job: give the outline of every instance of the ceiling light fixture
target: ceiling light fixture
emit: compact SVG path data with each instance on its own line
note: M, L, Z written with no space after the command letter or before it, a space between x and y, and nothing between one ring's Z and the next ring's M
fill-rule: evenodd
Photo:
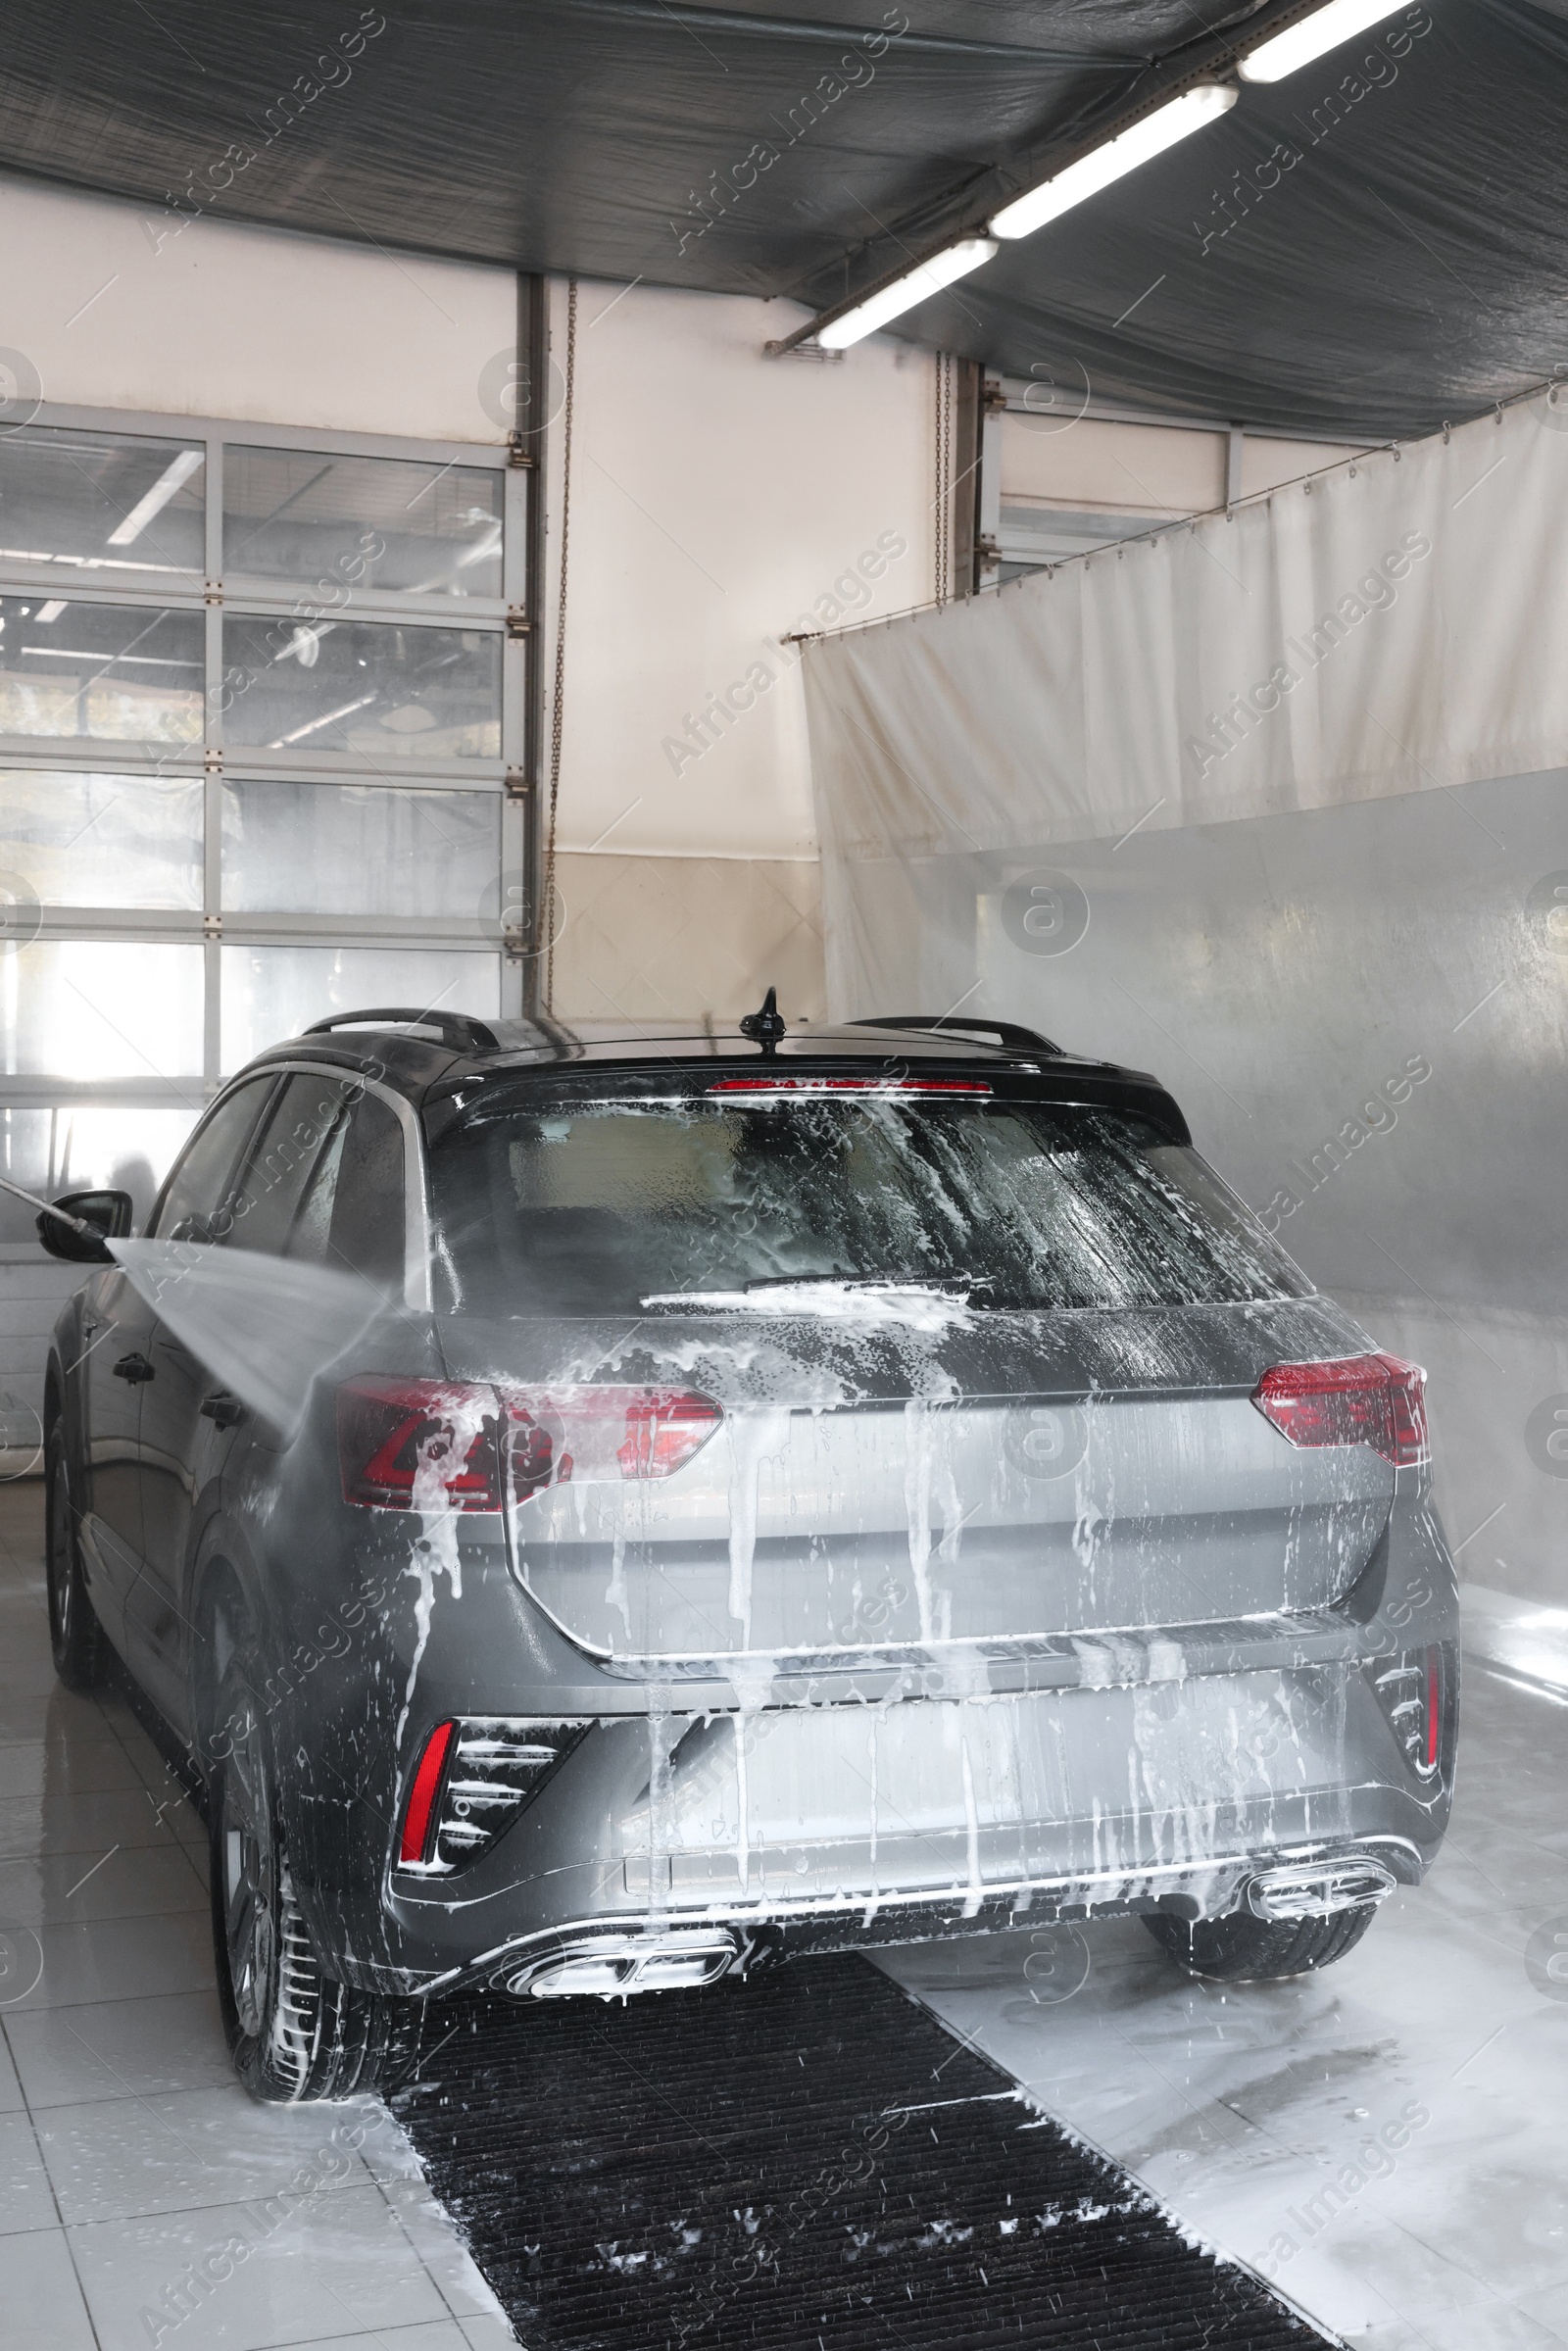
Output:
M188 449L180 452L107 539L107 546L120 547L131 544L184 484L205 463L205 452L201 449Z
M986 263L997 252L997 244L988 236L976 236L958 242L923 262L819 329L816 339L823 349L845 349Z
M989 223L991 235L1008 240L1024 237L1229 111L1240 94L1233 85L1203 82L1168 102L1002 209Z
M1328 0L1328 4L1298 23L1265 40L1239 61L1237 69L1243 80L1272 84L1396 13L1405 0Z

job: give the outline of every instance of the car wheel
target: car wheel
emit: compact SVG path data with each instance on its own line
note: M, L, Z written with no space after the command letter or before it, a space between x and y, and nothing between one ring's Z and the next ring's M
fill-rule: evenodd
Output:
M422 2004L365 1991L333 1981L319 1967L299 1907L278 1822L266 1717L243 1667L232 1663L219 1690L207 1734L211 1897L216 1970L225 2030L236 2072L254 2097L268 2103L311 2102L347 2097L400 2082L416 2062Z
M86 1589L62 1427L57 1422L46 1442L46 1587L52 1657L58 1677L70 1689L83 1690L103 1686L111 1662L108 1643Z
M1243 1910L1221 1918L1188 1922L1163 1913L1146 1914L1144 1924L1163 1949L1194 1975L1229 1982L1282 1980L1312 1972L1339 1960L1360 1940L1377 1912L1373 1903L1321 1917L1280 1922L1266 1921Z

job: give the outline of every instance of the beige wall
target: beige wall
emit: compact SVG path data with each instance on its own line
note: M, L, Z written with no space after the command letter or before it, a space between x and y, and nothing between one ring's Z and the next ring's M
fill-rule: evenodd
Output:
M567 855L558 861L558 892L564 910L556 950L555 1002L566 1018L659 1020L705 1012L731 1019L757 1006L767 984L778 987L780 1006L793 1023L825 1016L819 864L815 858L784 859L586 856Z
M1002 418L1002 501L1010 506L1060 506L1079 511L1126 511L1158 515L1183 515L1214 510L1225 503L1228 436L1225 432L1105 419L1022 414L1013 409ZM1344 446L1246 435L1243 442L1241 494L1246 498L1341 462L1354 453Z
M506 431L481 406L480 377L492 357L514 348L515 281L504 270L383 253L364 246L202 219L182 227L159 209L0 178L0 341L32 363L47 401L245 418L333 429L499 443Z

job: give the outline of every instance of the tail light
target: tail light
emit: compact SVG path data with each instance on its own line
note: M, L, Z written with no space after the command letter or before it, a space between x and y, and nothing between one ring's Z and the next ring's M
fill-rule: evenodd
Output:
M938 1078L897 1079L878 1077L812 1077L781 1076L719 1079L706 1089L711 1095L729 1096L830 1095L852 1094L889 1096L992 1096L992 1085L981 1081Z
M667 1478L687 1463L722 1422L721 1407L698 1393L606 1386L538 1393L445 1382L361 1377L338 1388L337 1430L343 1496L350 1504L382 1509L491 1511L525 1501L554 1484Z
M1418 1466L1428 1459L1428 1437L1424 1398L1425 1372L1421 1367L1389 1354L1377 1353L1343 1359L1276 1365L1263 1374L1250 1399L1293 1445L1303 1448L1365 1444L1396 1467Z
M1421 1780L1433 1779L1440 1765L1451 1681L1447 1653L1439 1643L1369 1668L1370 1677L1382 1710L1407 1762Z
M592 1727L589 1721L519 1718L466 1718L441 1724L429 1735L410 1788L399 1848L399 1867L436 1875L448 1875L491 1849Z

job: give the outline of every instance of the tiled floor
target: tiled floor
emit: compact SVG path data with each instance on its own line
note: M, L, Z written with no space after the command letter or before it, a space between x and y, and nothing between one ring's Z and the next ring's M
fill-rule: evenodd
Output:
M1200 2236L1263 2272L1291 2300L1361 2351L1520 2351L1568 2343L1568 1646L1541 1626L1499 1632L1503 1610L1468 1608L1459 1784L1451 1835L1422 1888L1396 1893L1357 1948L1320 1976L1275 1985L1200 1984L1171 1967L1136 1920L889 1953L888 1972L1026 2084L1042 2107L1126 2166ZM1560 1984L1543 1972L1554 1949ZM1528 1630L1530 1680L1520 1669Z
M213 1985L202 1828L180 1788L122 1699L74 1697L55 1683L46 1639L41 1559L41 1488L32 1482L0 1486L0 2341L34 2351L268 2351L270 2346L387 2346L389 2351L497 2351L514 2338L478 2273L427 2191L404 2134L374 2101L303 2110L257 2107L237 2085L228 2067Z

